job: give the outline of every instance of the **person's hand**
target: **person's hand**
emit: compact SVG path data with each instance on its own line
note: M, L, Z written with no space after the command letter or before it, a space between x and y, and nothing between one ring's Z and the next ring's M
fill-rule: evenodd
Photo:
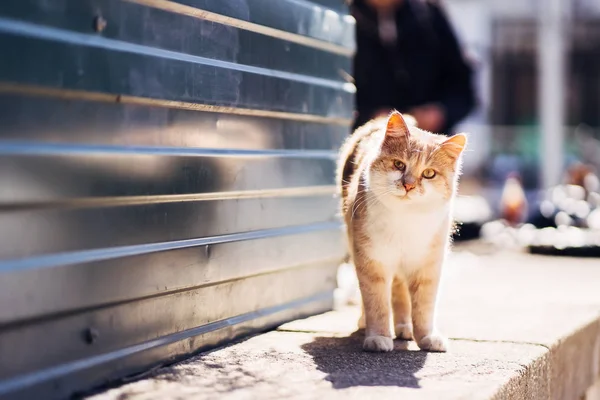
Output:
M367 0L367 4L376 10L380 12L387 13L391 12L400 7L405 0Z
M445 114L443 108L438 105L434 104L428 104L411 109L409 112L417 121L417 126L421 129L433 132L440 132L445 122Z

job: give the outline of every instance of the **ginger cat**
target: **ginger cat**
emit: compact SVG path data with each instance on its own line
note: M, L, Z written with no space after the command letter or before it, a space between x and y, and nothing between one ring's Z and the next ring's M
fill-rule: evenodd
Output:
M435 330L436 298L444 260L449 248L452 223L451 210L461 166L461 158L467 139L463 133L448 137L427 132L407 124L400 112L394 111L389 116L375 119L356 130L343 146L338 167L338 181L341 187L342 201L342 214L345 220L351 256L355 265L363 302L363 314L366 324L364 350L378 352L392 351L394 346L390 323L393 317L395 337L404 340L414 339L422 350L444 352L447 348L447 340Z

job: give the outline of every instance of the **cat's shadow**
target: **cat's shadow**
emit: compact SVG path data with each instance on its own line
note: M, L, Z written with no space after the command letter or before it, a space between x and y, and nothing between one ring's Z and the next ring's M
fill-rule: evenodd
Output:
M319 370L327 374L325 379L331 383L335 389L342 389L359 386L391 386L411 388L420 388L419 381L415 374L423 368L427 357L427 352L405 350L406 343L396 342L394 351L387 353L369 353L362 351L362 344L364 337L364 331L359 330L346 337L316 337L313 341L302 346L302 349L312 357Z

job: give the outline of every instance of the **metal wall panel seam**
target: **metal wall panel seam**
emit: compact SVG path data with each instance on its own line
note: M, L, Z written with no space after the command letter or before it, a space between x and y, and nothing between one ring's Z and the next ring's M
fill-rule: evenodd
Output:
M53 367L5 381L0 381L0 396L35 385L48 380L71 374L79 370L87 369L150 349L166 345L228 327L250 321L257 318L278 313L291 308L296 308L306 304L331 299L333 296L332 292L328 291L310 297L297 300L280 305L259 310L223 320L214 322L194 328L168 335L130 347Z
M311 85L325 87L350 93L355 93L355 85L316 77L252 66L187 54L115 40L96 35L86 34L49 27L0 17L0 33L5 33L48 41L54 41L71 44L141 55L205 65L282 79L304 83Z
M282 228L265 229L217 236L137 245L59 253L13 260L0 260L0 273L12 271L54 267L63 265L83 263L139 255L163 251L210 245L265 238L287 235L292 235L327 230L341 229L342 225L339 221L329 221L327 222L297 226L290 226Z
M73 4L71 0L55 0L50 4L40 0L18 1L6 0L0 3L0 16L9 19L86 34L91 34L140 45L248 65L344 82L352 82L348 74L351 68L351 58L305 46L278 38L184 15L174 13L121 0L79 0ZM255 22L255 18L277 29L311 36L323 40L349 46L337 41L346 36L341 33L353 29L336 15L330 15L318 7L310 8L292 3L255 0L250 2L233 0L239 4L229 6L226 1L186 0L177 0L182 3L232 17ZM99 17L107 22L105 29L97 33L93 23ZM31 13L32 2L44 8L44 13ZM120 15L128 15L127 24L120 27ZM282 11L288 14L280 15Z
M104 207L111 207L156 204L224 200L276 197L302 197L335 194L338 189L333 185L323 185L319 186L311 186L286 188L230 191L186 194L123 196L89 197L85 198L69 198L46 201L21 201L17 203L5 202L0 202L0 211L40 209L50 208L55 209L74 209Z
M77 315L83 313L97 311L103 309L115 307L130 303L144 301L187 292L191 292L216 286L225 285L245 280L249 278L256 278L268 275L273 275L276 280L276 275L294 270L304 269L325 264L336 265L340 264L343 256L334 256L336 257L325 258L318 261L293 265L281 268L248 274L226 279L214 280L206 283L195 285L170 289L151 294L145 294L137 297L103 302L83 307L64 309L55 311L41 315L30 315L23 317L19 317L3 324L0 320L0 329L7 330L42 322Z
M301 35L234 18L204 10L167 0L123 0L130 2L174 13L185 15L210 21L253 32L285 40L332 53L349 57L353 56L354 50L343 46Z
M318 115L275 111L204 104L180 101L156 99L144 97L69 89L64 89L0 81L0 93L17 94L73 100L91 101L140 105L196 111L259 117L325 124L332 124L344 126L350 126L352 122L351 118L325 117Z
M51 143L6 141L0 145L0 155L42 155L46 156L57 155L88 155L95 154L118 155L128 154L145 155L184 156L213 157L242 157L246 158L250 157L266 158L264 157L305 159L326 159L335 160L338 152L329 150L284 150L266 149L262 150L248 149L197 148L185 147L132 146L119 146L61 143Z

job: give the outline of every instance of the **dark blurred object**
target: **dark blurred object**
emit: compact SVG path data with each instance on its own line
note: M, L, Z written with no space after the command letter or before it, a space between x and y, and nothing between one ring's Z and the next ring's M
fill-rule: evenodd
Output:
M600 183L594 167L580 163L576 163L569 167L565 175L565 184L556 186L546 191L537 211L531 221L537 228L567 226L573 226L583 228L600 229L599 213L600 201Z
M571 247L563 249L560 249L553 246L529 246L528 249L531 254L549 255L556 256L580 257L587 258L593 258L600 257L600 246L593 246Z
M600 193L598 193L600 186L598 178L592 166L576 163L568 169L565 178L566 184L554 187L547 191L545 197L540 205L538 217L534 221L539 228L539 233L533 241L526 246L531 253L539 254L581 257L600 257Z
M527 245L528 251L535 254L541 254L562 256L585 257L600 257L600 230L583 229L575 227L568 227L562 226L558 228L545 228L537 231L537 234L532 242Z
M458 196L455 202L454 209L455 228L453 232L453 241L464 241L478 239L480 235L481 228L483 224L489 221L492 215L492 211L487 201L482 196Z
M600 230L585 229L574 227L561 226L558 228L550 227L539 229L530 224L525 224L517 228L510 226L503 220L496 220L483 225L481 231L482 238L487 242L502 248L525 249L531 253L540 254L585 257L600 257Z
M475 104L474 88L471 81L472 69L464 56L443 8L435 0L354 0L351 7L356 23L356 52L354 60L354 74L356 89L356 106L358 115L355 121L355 128L365 123L376 115L394 109L416 116L418 125L424 129L450 134L455 124L471 111Z
M511 226L516 226L526 221L528 209L528 203L519 175L513 172L509 175L505 181L500 204L501 217Z
M482 228L482 235L485 240L502 247L524 248L533 253L538 254L583 257L600 257L600 183L593 166L575 163L566 172L564 182L543 192L542 200L529 223L516 227L516 218L511 222L512 215L518 215L520 194L517 182L507 178L502 200L504 220L487 223Z
M457 221L454 229L452 235L452 240L455 242L474 240L479 238L482 224L473 222L465 223Z

